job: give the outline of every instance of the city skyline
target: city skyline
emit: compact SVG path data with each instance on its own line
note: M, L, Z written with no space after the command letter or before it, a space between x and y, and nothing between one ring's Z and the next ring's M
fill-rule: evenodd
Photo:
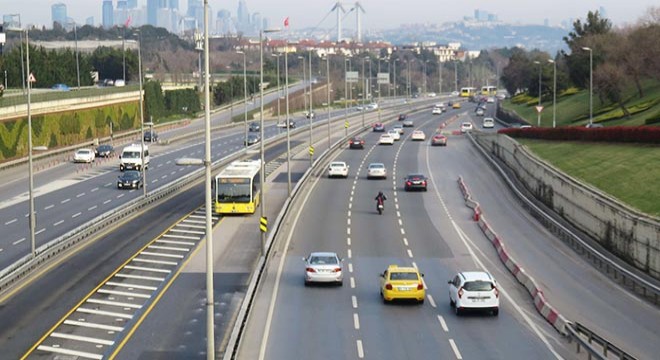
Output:
M522 0L502 0L497 2L478 0L469 0L449 6L433 0L410 0L404 8L399 0L363 0L359 1L366 11L362 16L363 31L375 29L395 28L404 24L442 23L462 20L466 17L473 17L476 9L494 15L497 20L508 23L532 24L558 26L570 19L584 18L588 11L594 11L602 8L606 10L606 16L616 25L623 25L633 23L646 13L647 9L652 6L657 6L657 2L650 0L632 0L625 3L617 0L581 1L577 3L571 0L556 0L551 3L537 3L532 7L528 6L529 2ZM269 18L273 27L280 27L284 18L289 17L291 28L319 27L329 29L335 28L335 14L330 12L336 1L327 0L317 1L313 9L308 6L300 6L308 3L301 0L280 0L276 4L269 0L246 0L250 14L259 13L261 18ZM0 15L20 13L23 24L52 26L51 6L61 2L67 6L67 15L79 24L84 24L89 17L93 17L96 27L102 24L102 0L25 0L3 4ZM222 10L228 10L235 19L238 15L239 1L209 0L213 19ZM342 28L355 29L355 12L351 11L355 2L341 2L348 13L344 17ZM178 0L179 13L185 14L188 8L188 2L197 0ZM139 7L146 7L147 0L136 0ZM112 2L117 8L117 0Z

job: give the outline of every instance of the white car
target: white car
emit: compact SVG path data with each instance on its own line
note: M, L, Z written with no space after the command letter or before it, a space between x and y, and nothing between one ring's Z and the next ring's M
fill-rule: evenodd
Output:
M495 102L495 98L493 97L488 97L487 99L487 103L493 103Z
M494 119L490 117L487 117L483 119L482 127L485 128L494 128Z
M473 126L471 122L463 122L460 127L460 131L463 133L465 133L472 130L473 128Z
M399 131L395 129L391 129L393 130L389 130L387 134L388 134L396 141L400 140L400 136L401 136Z
M419 130L414 130L410 138L414 141L423 141L426 139L425 134L423 131Z
M336 253L332 252L313 252L307 257L303 258L305 265L305 274L304 279L305 287L315 282L322 283L333 283L342 286L343 282L342 259L338 257Z
M393 145L395 140L394 139L389 133L385 133L380 136L379 141L378 143L382 145L385 144Z
M341 161L334 161L329 164L328 171L328 177L348 177L348 173L349 167L345 162Z
M443 112L441 107L435 106L437 107L434 107L432 111L432 115L439 115L443 113L441 112Z
M383 179L387 177L387 171L384 164L382 163L370 163L368 167L367 173L367 177L368 179L375 178L383 178Z
M461 315L464 311L470 309L490 311L496 317L499 312L499 292L496 281L489 273L480 271L472 272L459 272L452 280L448 281L449 287L449 296L450 304L455 310L457 316Z
M402 124L397 124L393 126L392 129L398 131L399 134L402 135L406 132L405 131Z
M93 162L95 158L95 154L93 150L91 149L90 149L85 148L77 150L74 154L73 162L77 163L81 162L85 163L89 163Z

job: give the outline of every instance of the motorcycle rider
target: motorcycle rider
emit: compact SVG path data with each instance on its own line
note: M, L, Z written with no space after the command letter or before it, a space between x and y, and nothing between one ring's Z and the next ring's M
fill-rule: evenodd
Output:
M384 201L388 199L386 197L381 190L379 192L375 199L377 203L377 208L380 214L382 210L383 207L384 209ZM382 209L381 207L382 205Z

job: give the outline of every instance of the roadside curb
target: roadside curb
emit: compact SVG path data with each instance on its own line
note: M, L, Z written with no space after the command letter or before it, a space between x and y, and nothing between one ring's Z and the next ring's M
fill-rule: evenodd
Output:
M542 288L537 285L535 280L525 272L523 268L509 255L505 248L504 242L492 229L486 220L480 207L479 203L472 198L466 184L460 175L458 181L459 187L463 195L466 206L473 210L473 220L477 222L479 227L484 234L491 242L495 248L501 261L515 278L521 284L525 287L532 298L537 312L561 334L565 336L568 334L566 328L570 322L562 315L547 301L543 292Z

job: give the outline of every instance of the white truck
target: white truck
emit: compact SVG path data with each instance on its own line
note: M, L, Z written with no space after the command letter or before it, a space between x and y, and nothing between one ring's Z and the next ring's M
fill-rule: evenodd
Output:
M144 168L147 169L149 164L150 159L148 147L147 145L144 145L144 152L142 153L142 144L132 144L123 148L121 155L119 157L120 164L119 165L120 171L129 170L134 169L138 171L142 169L143 161L144 157Z

